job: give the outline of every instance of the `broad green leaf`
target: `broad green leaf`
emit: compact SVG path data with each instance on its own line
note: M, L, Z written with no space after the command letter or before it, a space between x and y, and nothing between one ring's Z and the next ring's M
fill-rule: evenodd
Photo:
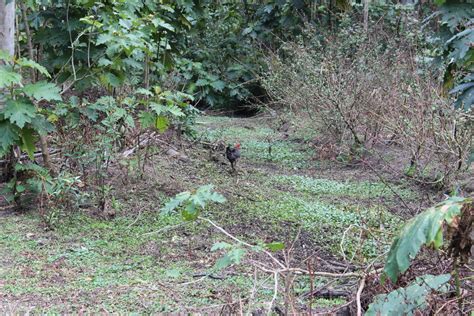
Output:
M31 163L21 164L16 164L15 166L15 170L18 171L34 171L35 173L44 177L48 176L49 172L47 169L37 164L30 162Z
M19 140L19 133L20 131L17 126L11 124L9 121L3 120L4 121L0 121L0 156L3 156L9 149L9 148Z
M140 62L132 58L127 58L123 60L124 64L136 69L141 70L143 69L143 64Z
M54 125L52 124L46 119L43 116L37 115L33 121L30 124L37 133L41 135L45 135L49 133L54 131Z
M221 194L217 192L214 191L214 186L211 184L207 184L209 185L204 185L199 188L196 192L195 196L199 196L199 201L204 201L204 204L201 206L204 207L208 200L209 201L215 202L219 203L223 203L226 202L226 198Z
M19 128L23 128L26 123L31 123L36 116L36 110L34 106L26 100L8 100L5 107L2 112L3 112L4 116L10 120L10 122L16 124Z
M223 203L226 202L226 198L221 194L217 192L211 192L208 198L211 201L219 203Z
M178 18L181 23L190 30L192 28L192 24L191 23L186 16L182 15L184 14L179 14Z
M423 245L432 245L436 248L442 246L442 232L444 223L450 224L455 217L459 216L463 205L472 202L468 199L456 197L452 197L432 207L418 215L406 224L402 229L401 233L394 240L391 246L384 268L384 273L395 283L399 275L407 270L410 264L410 260L416 256Z
M127 115L124 120L127 126L132 128L135 127L135 122L132 116L131 115Z
M160 115L165 112L166 112L166 107L163 105L153 102L150 103L150 108L158 115Z
M140 94L149 96L153 96L153 93L147 89L143 88L138 88L135 92L135 94Z
M465 110L466 112L473 108L474 106L474 87L473 87L466 90L459 96L458 97L455 103L455 108L457 109L461 108Z
M170 123L168 118L166 116L160 115L156 117L155 126L161 133L165 132L168 128Z
M162 208L162 212L168 213L174 210L179 208L181 210L181 214L184 219L189 221L194 220L199 216L200 211L204 209L209 202L224 202L225 198L218 193L213 191L213 185L205 185L198 188L194 193L188 192L183 192L179 194Z
M43 81L40 81L35 83L26 85L23 89L23 91L26 95L35 99L39 101L43 100L50 101L54 100L61 101L62 99L60 93L60 88L54 84Z
M279 251L284 249L284 247L285 247L283 242L271 242L273 243L266 244L266 246L269 250L274 252Z
M112 114L113 119L114 121L118 121L119 119L124 118L127 114L126 110L123 108L119 108L119 107L115 109L113 110L115 110Z
M9 86L13 84L17 84L21 83L22 78L20 74L13 71L11 66L7 66L4 65L0 66L0 89Z
M187 191L186 192L182 192L178 194L171 200L167 203L165 205L160 211L165 214L169 214L170 213L180 206L181 206L184 201L188 199L191 195L191 193Z
M195 194L190 197L190 200L194 205L199 206L202 208L204 208L206 205L206 195L202 194Z
M167 112L168 112L174 116L179 117L183 116L185 115L182 110L182 109L177 106L173 105L171 106L169 106L166 108Z
M219 270L221 270L229 266L233 263L231 257L227 255L222 256L224 257L219 258L216 262L214 266L214 269Z
M232 248L232 245L228 243L224 242L217 242L212 246L211 251L215 251L224 249L228 249Z
M449 284L447 284L451 277L449 274L435 276L431 275L426 275L419 277L409 286L405 288L400 288L387 294L377 295L374 300L370 305L365 315L369 316L384 315L391 315L395 316L400 315L412 315L416 311L422 311L427 307L426 298L432 291L445 292L449 289Z
M225 255L219 259L217 261L214 266L214 269L219 270L221 270L233 264L239 264L247 252L243 249L239 248L235 248L230 251Z
M100 45L102 44L109 43L112 39L113 41L113 36L111 34L105 33L101 33L103 34L99 34L99 36L97 38L96 45Z
M182 211L182 215L185 220L187 221L191 221L196 219L199 215L199 210L197 207L197 205L191 202L190 201Z
M199 87L205 86L209 85L210 82L208 80L204 79L200 79L196 81L195 85Z
M462 92L472 87L474 87L474 80L473 82L469 82L457 85L457 86L450 91L449 90L449 94L455 94L461 92Z
M155 27L160 27L172 32L176 31L175 30L175 28L170 24L166 22L162 19L158 17L152 20L152 22Z
M79 21L97 28L101 28L103 25L103 24L96 20L95 16L85 16L87 17L80 18Z
M103 57L101 58L100 58L97 64L101 67L105 67L109 66L113 64L112 61L104 57Z
M21 131L21 141L22 139L21 149L25 151L28 155L31 160L35 159L34 158L35 146L35 141L34 130L33 130L29 128L23 128Z
M218 80L213 82L212 81L211 85L214 89L220 92L222 92L225 87L226 83L220 80Z
M449 4L441 6L438 13L441 13L441 21L447 25L452 33L456 33L459 27L460 26L471 19L474 11L472 4L466 3L449 3Z
M42 74L49 78L51 78L50 74L49 73L45 67L39 64L32 60L24 58L20 58L15 62L19 65L23 67L27 67L32 68L37 70Z
M448 57L448 58L452 59L458 63L463 63L465 58L471 47L471 45L474 41L474 29L467 29L459 33L458 33L446 42L446 45L453 47L453 50Z
M106 73L101 75L100 78L101 83L102 83L105 85L109 85L116 88L120 86L122 82L122 80L117 76L113 73L109 72Z
M144 111L142 111L139 115L139 120L142 128L146 129L147 128L154 126L156 121L156 116L148 112Z
M162 9L171 13L175 13L175 12L174 8L170 6L165 4L161 4L160 7L160 9Z

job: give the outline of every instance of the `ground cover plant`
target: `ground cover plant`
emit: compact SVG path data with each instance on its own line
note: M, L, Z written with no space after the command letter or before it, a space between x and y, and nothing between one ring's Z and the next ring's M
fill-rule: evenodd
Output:
M52 1L0 1L0 293L0 311L8 314L147 313L321 315L469 314L473 310L472 289L473 157L472 4L447 1L404 3L332 1L218 1L208 0L97 2L92 0Z

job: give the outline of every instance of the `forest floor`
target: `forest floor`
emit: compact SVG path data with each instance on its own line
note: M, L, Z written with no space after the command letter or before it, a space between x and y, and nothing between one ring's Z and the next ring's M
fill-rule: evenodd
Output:
M191 190L203 184L214 184L216 190L226 196L228 202L211 206L201 214L237 237L253 245L283 241L286 249L273 254L291 267L330 272L354 271L370 262L381 263L395 232L408 216L406 204L417 208L421 193L399 178L396 182L381 181L372 170L361 165L349 167L334 160L322 160L312 142L316 136L310 125L300 122L280 132L277 120L268 117L236 118L207 116L198 119L198 142L184 142L176 147L190 158L181 160L167 156L159 149L147 164L142 178L132 159L112 167L110 177L110 205L116 216L108 219L93 215L93 211L75 212L62 217L55 230L47 230L36 212L14 213L5 208L0 209L0 311L7 312L65 313L128 312L152 313L161 312L231 313L250 312L258 314L265 311L274 294L274 275L254 268L258 263L271 267L272 261L260 251L249 249L241 263L220 271L213 270L214 263L224 254L224 250L210 251L215 242L234 242L205 221L183 222L179 214L162 215L159 210L169 198L182 191ZM290 305L298 312L308 311L311 283L314 288L330 283L326 290L348 292L337 297L313 297L311 305L315 312L326 313L350 301L357 288L357 281L349 279L313 278L298 276L292 284L291 304L285 304L283 290L279 291L274 305L281 309ZM212 152L202 144L218 143L241 143L242 154L237 173L232 174L221 152ZM122 171L128 167L127 177Z

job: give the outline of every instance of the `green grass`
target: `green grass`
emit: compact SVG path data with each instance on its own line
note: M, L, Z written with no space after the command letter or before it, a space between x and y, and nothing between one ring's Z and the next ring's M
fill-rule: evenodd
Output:
M345 203L338 205L312 199L297 197L290 193L280 192L278 196L255 203L243 201L236 205L240 213L238 216L241 220L245 218L249 222L258 220L259 224L270 230L275 239L284 238L286 229L291 226L294 236L299 228L311 234L315 243L328 251L341 256L341 242L344 248L344 255L350 257L357 255L357 259L364 261L377 256L389 247L393 230L398 228L401 222L399 217L390 213L384 208L379 206L373 207L358 206ZM365 236L360 238L361 233ZM285 226L281 226L283 222Z
M115 218L106 220L78 212L60 219L55 231L45 231L39 217L33 213L5 217L0 219L0 291L14 301L35 301L34 313L76 313L83 309L90 313L110 312L125 313L133 312L144 313L184 312L215 313L221 309L208 310L204 308L248 296L254 284L253 267L246 262L218 273L231 273L225 280L195 279L192 274L211 271L217 259L223 255L224 251L210 252L210 247L217 241L231 242L228 238L203 222L192 222L184 224L179 215L161 216L159 210L166 198L165 193L193 189L203 184L213 183L220 192L226 194L228 203L213 205L203 212L203 216L210 218L233 234L252 244L262 244L274 241L283 241L288 246L300 231L304 243L311 249L322 249L325 254L350 259L359 264L377 257L388 248L394 231L401 225L402 219L388 211L378 200L395 201L395 195L382 183L363 180L341 181L311 178L300 174L314 163L310 159L314 153L305 143L315 136L310 124L300 128L286 140L267 124L251 119L232 119L221 117L203 117L198 132L204 140L213 141L222 140L229 143L241 142L245 169L239 175L230 175L227 167L196 156L192 163L178 164L159 156L153 163L156 174L147 175L149 183L141 184L131 181L128 187L116 187L112 192L117 210ZM272 297L272 278L262 273L257 280L264 284L256 293L254 309L263 308ZM312 305L327 308L345 303L340 299L315 299ZM295 285L296 295L309 291L309 278L299 277ZM409 199L415 198L417 194L402 186L393 186L402 197ZM329 280L315 279L315 286L326 284ZM163 190L161 185L170 185L170 191ZM268 151L270 143L272 147L271 157ZM249 256L260 256L251 252Z
M228 144L240 143L242 148L242 153L246 160L273 163L294 168L302 168L309 165L309 158L314 155L314 150L303 143L292 142L286 140L282 140L280 133L266 126L253 126L255 125L241 126L225 125L221 119L213 117L206 117L203 123L213 127L203 128L201 131L200 137L208 141L213 142L221 140ZM271 152L268 150L271 146Z
M272 177L272 181L290 186L293 189L299 192L304 192L320 196L342 196L362 198L366 199L386 197L387 198L392 198L395 196L393 190L403 197L408 199L412 199L416 197L416 193L411 190L398 186L391 186L392 190L383 183L378 182L356 181L347 181L343 182L327 179L317 179L306 176L294 175L277 175Z
M208 246L212 245L212 240L194 240L192 235L199 235L202 230L209 231L202 224L192 223L177 231L170 230L157 234L146 234L183 221L177 216L161 216L157 214L148 213L143 215L142 220L135 222L135 218L120 217L109 221L93 218L84 214L76 214L70 217L54 232L43 232L40 218L33 215L21 215L3 218L0 222L0 258L9 264L0 268L1 291L13 297L28 297L37 302L36 307L30 312L45 313L77 312L85 307L89 312L100 312L102 308L110 312L171 312L184 309L188 310L197 309L219 303L219 294L214 293L214 289L220 289L229 293L243 293L252 287L253 278L239 275L231 276L224 280L215 280L207 278L194 284L193 274L197 272L207 272L220 254L196 253L197 257L189 260L189 253L197 245L204 243ZM15 311L20 313L22 308L31 309L20 304ZM178 286L189 281L190 285ZM196 262L201 266L196 271ZM156 249L149 249L152 244Z

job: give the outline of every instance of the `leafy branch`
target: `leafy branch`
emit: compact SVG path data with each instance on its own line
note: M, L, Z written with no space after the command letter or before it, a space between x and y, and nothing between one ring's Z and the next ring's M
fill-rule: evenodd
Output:
M423 245L432 246L436 249L440 248L443 244L443 229L445 225L453 227L457 225L461 210L464 204L471 203L471 199L456 197L452 197L428 209L411 220L404 226L398 237L395 238L389 251L384 269L384 273L395 283L399 275L406 271L410 265L410 260L414 258L418 253Z

